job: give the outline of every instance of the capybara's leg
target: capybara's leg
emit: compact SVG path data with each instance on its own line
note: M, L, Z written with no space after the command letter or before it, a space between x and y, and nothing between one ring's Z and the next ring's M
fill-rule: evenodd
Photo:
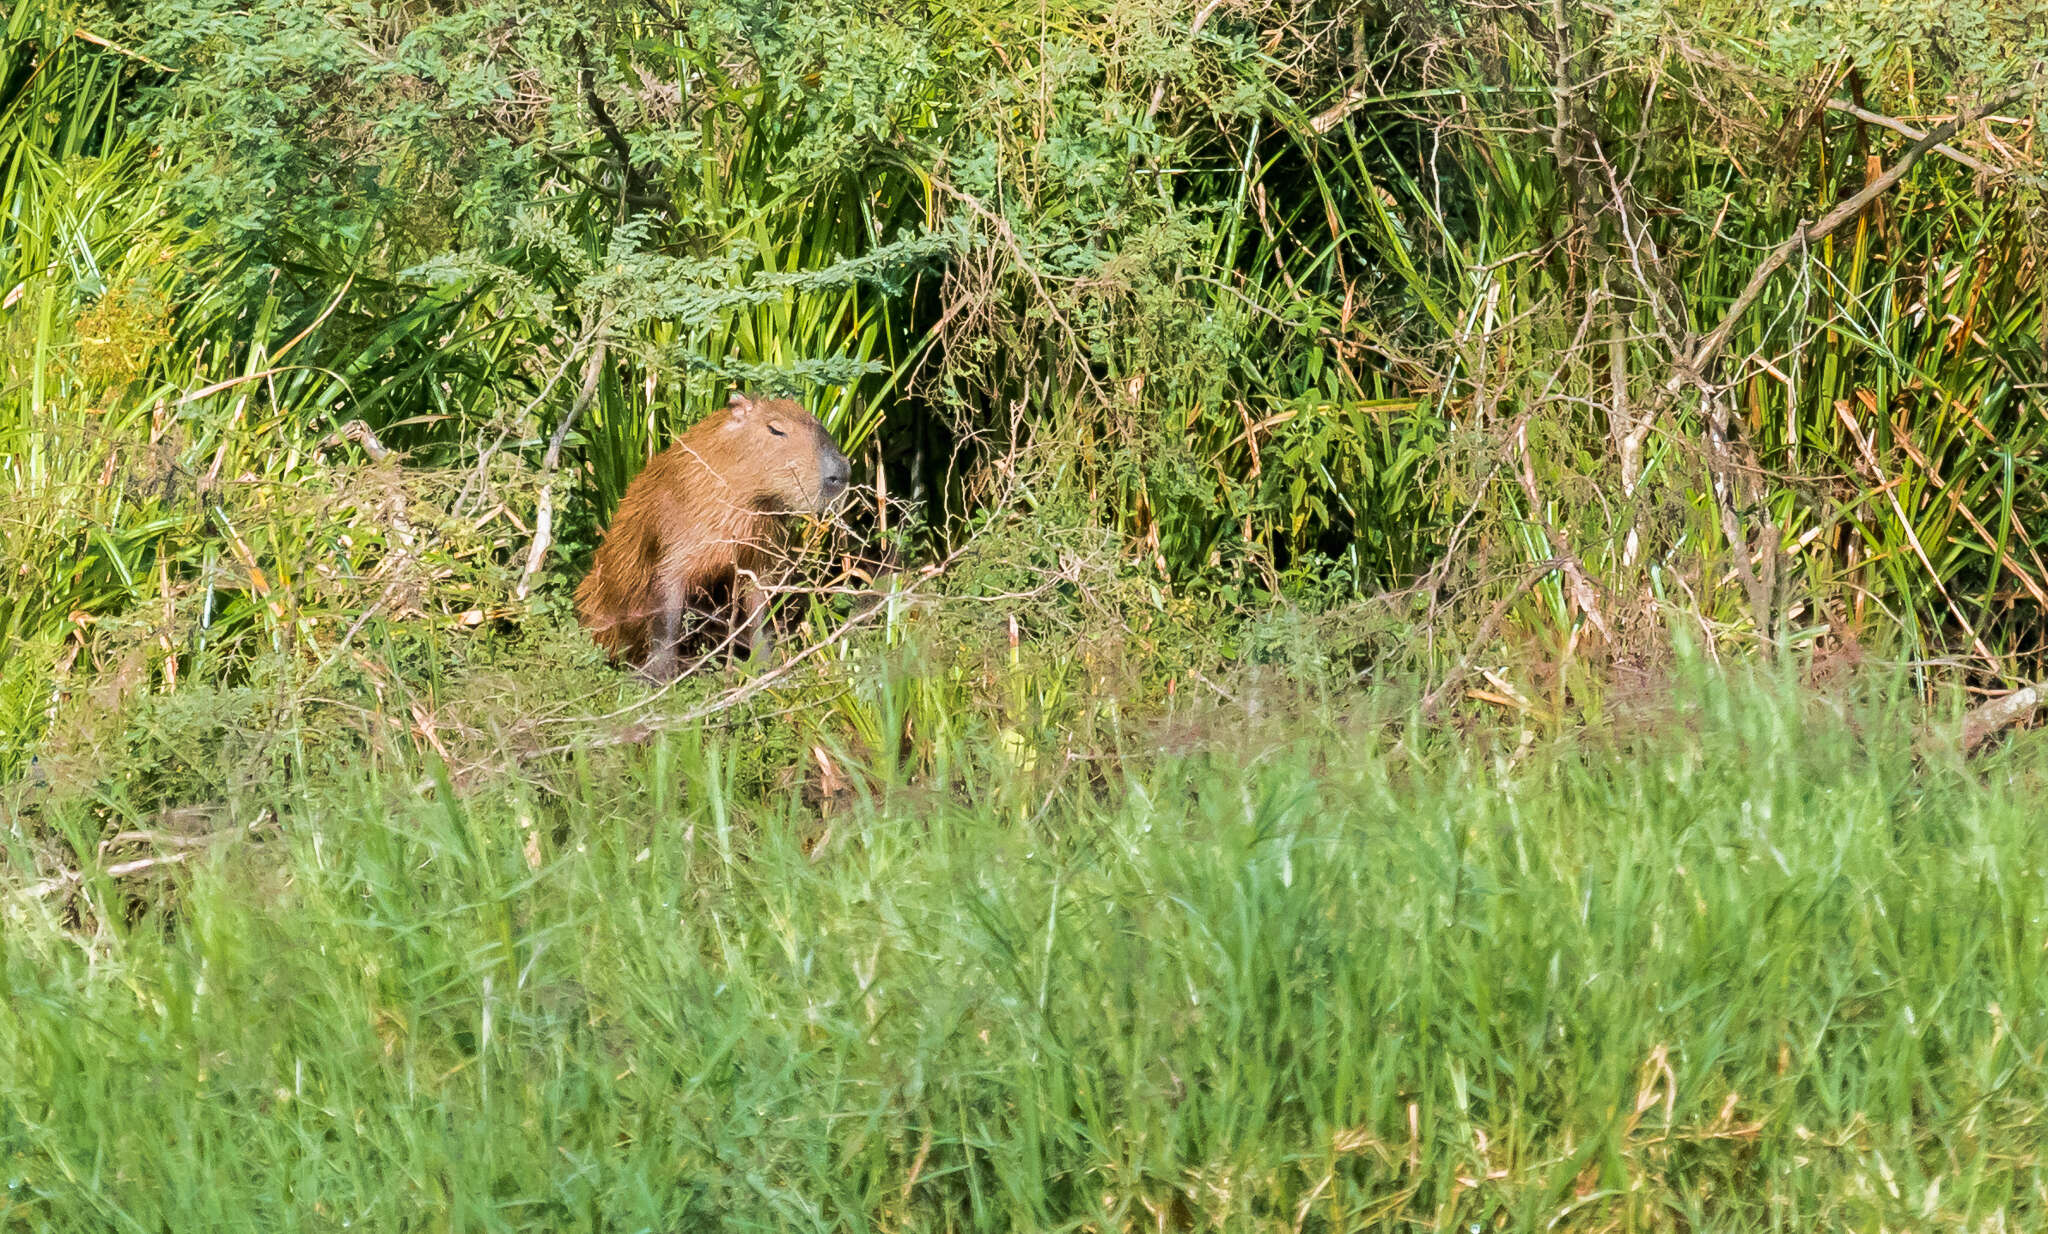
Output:
M641 670L642 675L651 682L665 684L678 676L678 650L683 634L685 588L663 582L654 587L657 609L648 623L649 639L649 655Z
M759 653L765 656L773 647L773 630L765 619L769 601L769 594L760 584L757 576L753 571L741 570L735 578L735 605L739 618L733 630L733 640L736 650L743 654Z

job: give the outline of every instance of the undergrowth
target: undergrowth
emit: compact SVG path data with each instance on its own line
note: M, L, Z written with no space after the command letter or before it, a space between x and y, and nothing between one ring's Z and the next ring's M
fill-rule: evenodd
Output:
M1420 642L1445 676L1471 661L1638 655L1674 603L1730 653L1854 655L1872 643L1998 689L2040 675L2048 493L2039 397L2041 177L2032 137L2045 60L2036 0L1924 4L1452 5L1286 2L935 5L911 35L895 15L819 0L775 9L693 0L666 17L594 3L462 0L442 6L39 0L10 8L0 51L0 651L0 778L11 774L83 678L233 684L254 656L332 640L365 614L524 621L532 597L575 577L619 492L650 454L738 383L800 395L837 436L872 489L856 530L879 536L892 500L918 521L909 566L943 559L974 520L1015 493L1000 467L1020 441L1059 438L1096 526L1173 602L1241 611L1423 603ZM372 467L446 521L417 542L379 505L347 508Z

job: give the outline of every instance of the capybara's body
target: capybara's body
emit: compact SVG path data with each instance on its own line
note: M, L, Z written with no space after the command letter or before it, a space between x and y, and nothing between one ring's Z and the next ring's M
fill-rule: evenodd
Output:
M680 644L707 628L738 649L750 649L760 632L770 589L781 576L785 533L793 517L823 514L848 486L851 467L821 422L788 399L755 399L735 392L730 403L684 433L632 479L575 595L578 618L615 662L631 663L651 679L668 680L678 673Z

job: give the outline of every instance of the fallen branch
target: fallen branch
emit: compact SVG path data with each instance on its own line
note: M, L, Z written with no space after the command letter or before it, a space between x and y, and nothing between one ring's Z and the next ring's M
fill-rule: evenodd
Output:
M118 879L159 867L184 863L194 855L190 849L179 852L137 859L108 866L100 872L110 879ZM40 898L82 883L86 875L77 871L66 871L59 875L32 885L23 892L28 898Z
M1433 720L1446 697L1461 685L1507 612L1537 581L1570 563L1565 559L1552 559L1533 563L1524 569L1514 588L1498 602L1482 622L1467 651L1442 682L1427 694L1421 703L1421 716L1424 721Z
M274 820L274 815L266 807L248 825L195 835L185 835L159 830L131 830L119 832L101 841L96 850L102 857L114 846L131 843L146 843L180 850L137 858L102 867L97 873L109 879L121 879L154 869L182 864L204 851L220 843L246 837ZM84 883L88 875L87 871L65 870L59 874L30 885L20 893L28 898L41 898ZM168 815L191 807L163 812Z
M2037 682L1977 706L1965 714L1957 734L1957 747L1966 757L1976 752L1999 733L2029 718L2035 710L2048 702L2048 683ZM1939 732L1928 732L1916 746L1923 756L1941 742Z

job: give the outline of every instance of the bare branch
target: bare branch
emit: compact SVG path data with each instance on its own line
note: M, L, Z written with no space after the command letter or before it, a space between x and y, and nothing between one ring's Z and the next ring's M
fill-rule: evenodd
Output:
M1892 166L1818 220L1786 240L1759 265L1718 324L1683 361L1667 383L1666 390L1674 394L1689 381L1701 382L1750 307L1760 298L1770 279L1795 253L1829 235L1899 183L1924 156L1970 125L2026 96L2026 88L2014 88L1995 97L1933 129L1907 150Z
M553 497L552 491L564 443L575 421L593 402L600 387L607 347L601 337L594 346L586 362L583 383L576 400L557 427L543 461L543 482L537 498L534 536L521 577L514 591L516 599L525 600L545 561L545 556L552 543Z
M1926 134L1895 118L1877 113L1843 100L1829 99L1823 104L1827 109L1850 115L1865 122L1889 129L1915 141L1925 140ZM2009 174L2008 169L1995 167L1944 143L1931 146L1932 152L1942 155L1983 174Z

